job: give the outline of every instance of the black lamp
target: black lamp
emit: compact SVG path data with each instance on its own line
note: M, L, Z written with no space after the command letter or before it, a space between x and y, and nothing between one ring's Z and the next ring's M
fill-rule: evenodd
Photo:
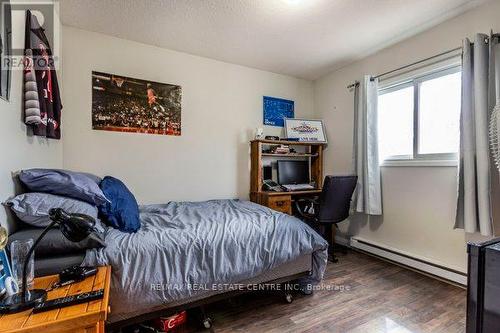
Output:
M63 235L69 240L73 242L78 242L86 238L94 230L95 224L95 220L90 216L82 214L69 214L60 208L54 208L49 211L49 215L52 222L47 226L36 240L33 245L29 250L25 259L23 268L22 285L22 291L8 297L4 300L0 301L0 313L13 313L22 311L33 307L47 299L47 292L42 289L27 290L27 269L29 260L40 241L52 227L58 225Z

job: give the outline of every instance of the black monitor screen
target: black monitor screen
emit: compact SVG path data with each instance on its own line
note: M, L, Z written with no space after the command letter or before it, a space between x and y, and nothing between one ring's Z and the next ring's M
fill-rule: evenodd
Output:
M282 185L297 184L310 184L309 171L309 161L298 161L280 160L277 161L278 171L278 183Z

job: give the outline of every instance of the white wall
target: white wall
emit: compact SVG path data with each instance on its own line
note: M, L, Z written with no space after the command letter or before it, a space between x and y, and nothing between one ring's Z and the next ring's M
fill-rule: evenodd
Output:
M466 235L460 230L453 230L455 202L456 178L456 167L383 167L382 174L384 216L367 222L356 217L349 222L340 226L345 235L357 235L365 239L462 271L466 271L466 239L477 238L477 235ZM500 31L500 21L497 16L500 11L500 1L490 2L427 31L323 77L314 83L315 116L325 119L327 129L330 134L330 144L327 151L325 168L327 174L349 173L351 169L353 115L353 94L345 87L355 80L360 80L365 73L375 75L451 49L460 46L463 38L472 36L477 32Z
M0 203L15 193L15 185L12 177L12 173L24 168L41 167L45 167L62 168L62 143L58 140L48 140L44 138L27 135L27 130L22 118L23 111L22 106L22 94L23 74L22 70L16 69L12 69L12 76L10 98L10 102L0 99L0 112L1 116L0 127L0 151L3 155L0 159ZM22 15L13 15L12 20L12 26L13 30L12 41L14 47L18 45L24 46L24 23L25 17ZM0 224L5 227L12 222L10 214L7 219L7 212L4 207L0 207Z
M256 127L262 127L262 102L263 94L295 100L296 116L311 116L313 111L313 91L311 82L190 55L63 26L63 71L65 87L63 98L65 109L64 168L89 171L101 175L113 175L123 180L142 203L160 203L172 200L202 200L220 198L248 198L249 182L249 141ZM91 74L93 70L160 82L182 85L182 136L178 137L101 131L91 130ZM266 127L265 134L280 134L276 128Z
M0 196L5 199L15 191L9 172L28 167L61 167L92 172L102 176L110 174L123 179L142 203L165 202L169 200L203 200L213 198L247 197L249 184L248 143L255 127L262 126L262 95L268 95L292 99L296 101L296 116L303 117L313 116L325 119L330 143L326 155L326 174L344 174L350 172L352 140L352 94L345 86L365 74L377 74L459 46L463 37L479 32L500 31L500 3L495 0L421 34L317 80L314 85L307 81L221 62L63 26L63 139L64 143L27 136L21 120L21 71L13 71L11 102L0 101L2 115L0 148L4 155L0 163ZM463 271L466 266L465 242L473 236L453 229L455 178L456 169L452 167L392 167L383 169L384 216L367 222L357 218L341 226L344 233L354 235ZM181 85L183 89L182 122L182 137L96 131L91 129L91 70ZM13 39L22 38L23 23L17 22ZM266 127L266 134L279 134L279 129ZM0 211L0 222L4 223L4 211Z

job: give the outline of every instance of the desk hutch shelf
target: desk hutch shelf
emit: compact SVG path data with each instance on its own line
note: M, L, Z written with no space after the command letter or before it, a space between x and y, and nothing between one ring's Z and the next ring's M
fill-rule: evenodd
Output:
M251 150L251 168L250 191L250 200L273 209L290 214L292 213L291 203L296 196L318 195L321 191L323 176L323 157L324 143L313 143L293 141L275 140L254 140L250 142ZM313 190L303 191L281 192L270 192L262 190L263 180L263 159L267 157L287 159L290 158L306 158L310 160L311 180L316 184L317 188ZM287 145L291 147L296 146L300 147L301 151L296 153L283 154L263 152L264 148L274 145Z

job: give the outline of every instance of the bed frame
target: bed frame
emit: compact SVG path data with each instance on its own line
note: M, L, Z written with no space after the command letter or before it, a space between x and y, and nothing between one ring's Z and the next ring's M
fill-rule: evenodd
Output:
M186 310L197 308L203 309L204 306L226 299L254 291L251 289L239 289L220 293L214 292L201 296L186 300L179 301L160 309L156 308L149 312L112 322L106 324L106 332L118 332L123 328L132 325L137 324L160 317L168 316ZM291 262L283 264L260 275L250 279L240 282L242 285L293 284L297 279L305 278L311 275L312 265L312 255L308 254L300 257ZM282 287L280 291L283 293L285 302L290 303L293 299L290 291Z
M168 308L151 312L127 319L112 323L108 323L106 326L106 332L115 333L119 332L123 328L157 318L167 316L169 316L182 311L202 307L222 300L231 298L246 293L252 292L252 290L235 290L213 295L199 300ZM290 284L295 280L309 276L311 272L307 271L304 272L281 278L274 280L261 283L259 284ZM286 300L289 304L292 301L287 298ZM283 296L288 297L287 292Z

